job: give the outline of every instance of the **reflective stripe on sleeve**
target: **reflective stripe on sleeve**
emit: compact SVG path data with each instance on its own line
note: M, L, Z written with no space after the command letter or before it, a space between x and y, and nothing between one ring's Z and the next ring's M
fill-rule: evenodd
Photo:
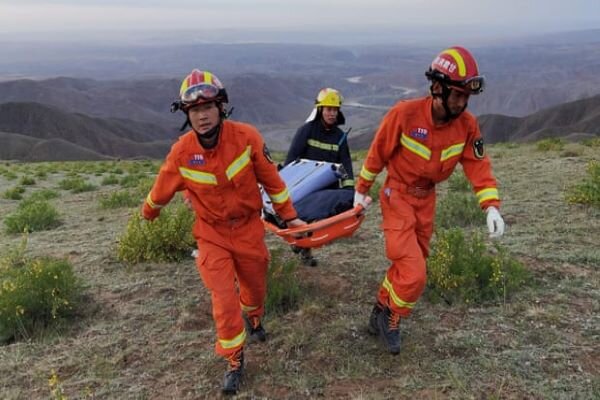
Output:
M287 188L284 189L284 190L278 193L274 194L272 194L268 193L268 194L271 199L273 203L280 204L286 202L289 198L289 193Z
M370 171L363 165L359 176L368 181L374 181L377 175L377 174Z
M165 206L156 203L152 201L150 193L149 193L146 198L146 203L153 209L159 209Z
M477 192L476 194L479 204L481 204L489 200L499 200L499 194L497 188L486 188Z

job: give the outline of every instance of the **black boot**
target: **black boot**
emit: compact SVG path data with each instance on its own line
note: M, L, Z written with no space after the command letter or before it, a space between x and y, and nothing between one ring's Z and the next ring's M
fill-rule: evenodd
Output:
M262 325L259 317L257 316L253 317L249 317L245 315L243 316L244 320L246 329L249 334L249 342L266 342L266 332Z
M385 345L390 353L395 355L399 354L401 341L400 336L399 324L400 322L400 315L390 310L390 307L385 307L376 317L379 335Z
M317 259L313 257L311 250L312 249L306 248L302 248L300 251L301 259L303 264L307 266L314 267L316 267L318 263Z
M315 267L318 263L317 259L312 256L312 253L310 248L304 248L293 245L292 244L291 248L294 253L300 255L302 264L308 266Z
M239 389L242 377L244 364L243 349L241 349L226 359L229 361L229 366L228 370L225 374L223 383L222 392L227 395L232 395L236 394Z
M377 335L379 331L377 324L377 318L379 314L383 311L384 307L381 303L377 302L374 306L371 313L369 320L368 328L368 332L372 335Z

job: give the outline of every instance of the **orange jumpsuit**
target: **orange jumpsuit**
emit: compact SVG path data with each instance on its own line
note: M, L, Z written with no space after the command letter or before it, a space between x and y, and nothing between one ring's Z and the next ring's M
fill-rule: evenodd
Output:
M383 120L373 140L358 179L356 190L361 193L367 193L379 173L387 167L387 176L380 193L386 254L391 263L378 293L378 300L402 316L408 316L422 293L426 282L426 261L429 251L429 242L432 235L435 210L435 184L447 179L460 161L465 173L472 185L480 205L484 209L490 206L499 207L500 202L495 178L492 173L489 159L483 150L483 143L476 118L468 112L464 112L457 118L441 126L435 126L432 119L432 96L408 101L401 101L392 107Z
M225 357L234 353L244 345L246 334L242 317L242 310L251 317L263 315L266 290L266 275L269 259L269 255L264 242L264 229L260 216L262 201L258 183L262 184L271 199L278 214L286 221L297 217L287 190L268 154L262 138L256 128L250 125L227 120L223 121L218 144L212 149L204 149L200 144L194 131L186 132L172 147L147 198L142 211L146 218L152 219L158 216L161 207L167 204L176 192L186 190L196 215L196 220L193 231L200 254L196 261L198 270L206 287L210 290L217 335L216 352Z

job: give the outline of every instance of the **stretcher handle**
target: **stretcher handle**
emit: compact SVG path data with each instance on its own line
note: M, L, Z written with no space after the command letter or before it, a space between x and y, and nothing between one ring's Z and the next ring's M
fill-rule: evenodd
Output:
M323 220L316 221L312 223L305 225L293 228L277 229L279 228L274 229L273 232L279 235L284 236L300 236L303 234L327 227L332 225L351 216L357 216L361 215L365 211L362 205L359 204L354 208L341 213Z

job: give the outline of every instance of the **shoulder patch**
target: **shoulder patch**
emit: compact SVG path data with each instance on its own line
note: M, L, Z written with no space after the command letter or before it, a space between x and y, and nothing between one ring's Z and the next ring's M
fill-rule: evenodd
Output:
M473 152L476 159L482 160L485 156L484 143L482 138L479 138L473 142Z
M273 164L274 162L270 154L270 152L266 144L264 144L263 147L263 154L265 158L266 158L269 163Z

